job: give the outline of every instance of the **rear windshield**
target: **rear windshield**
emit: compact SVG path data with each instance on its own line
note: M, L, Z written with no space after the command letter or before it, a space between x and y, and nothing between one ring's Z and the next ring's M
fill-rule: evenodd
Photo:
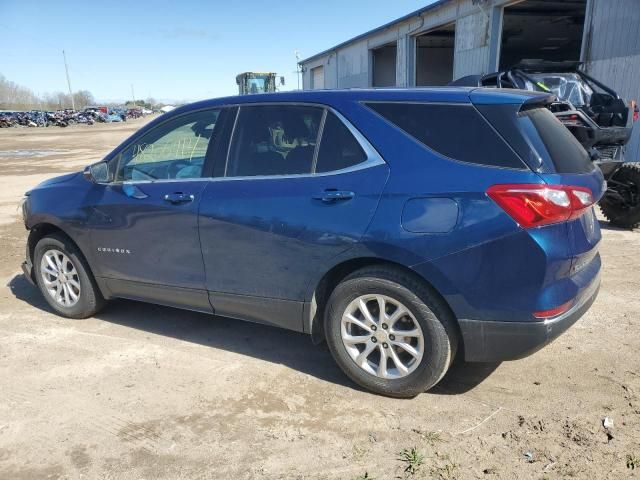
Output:
M488 104L476 106L481 113L502 136L532 170L545 173L587 173L592 171L594 167L588 154L567 128L544 106L536 105L529 108L516 104Z
M437 153L458 161L491 166L523 169L525 165L475 108L468 104L440 104L418 103L373 103L367 103L368 107L421 143Z
M565 126L546 108L536 108L523 111L518 115L522 130L528 137L539 154L554 165L556 173L564 174L573 173L586 173L592 170L593 166L588 153Z

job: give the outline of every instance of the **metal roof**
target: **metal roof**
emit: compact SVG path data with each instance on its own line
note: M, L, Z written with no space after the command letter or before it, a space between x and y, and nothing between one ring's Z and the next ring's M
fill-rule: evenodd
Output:
M299 64L303 64L319 57L327 54L335 50L366 37L384 30L396 24L421 15L428 11L435 9L446 3L450 2L452 0L436 0L436 1L422 8L412 12L402 17L398 18L379 27L375 28L341 43L337 45L300 61Z

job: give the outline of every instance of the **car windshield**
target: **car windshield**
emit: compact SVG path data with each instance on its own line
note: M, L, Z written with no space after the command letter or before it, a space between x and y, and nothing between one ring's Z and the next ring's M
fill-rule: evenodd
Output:
M594 92L588 84L582 80L578 74L574 73L539 73L537 74L527 74L531 79L542 85L557 96L559 100L568 101L576 107L580 107L588 105ZM526 89L534 91L540 90L531 82L525 79Z

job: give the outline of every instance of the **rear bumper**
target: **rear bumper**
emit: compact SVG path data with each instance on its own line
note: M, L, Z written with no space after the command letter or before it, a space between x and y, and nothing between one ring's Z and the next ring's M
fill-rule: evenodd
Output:
M563 333L582 317L591 306L598 295L601 277L597 276L581 296L578 302L566 313L558 317L544 321L516 322L469 320L463 319L459 320L464 344L465 360L469 362L493 362L519 359L531 355L552 341Z

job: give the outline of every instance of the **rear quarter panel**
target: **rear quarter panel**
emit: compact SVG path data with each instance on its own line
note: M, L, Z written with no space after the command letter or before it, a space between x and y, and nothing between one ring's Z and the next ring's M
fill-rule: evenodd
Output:
M524 231L484 193L490 185L505 183L541 183L541 178L523 165L523 170L481 166L451 160L431 151L360 104L352 103L342 112L355 123L389 165L391 173L375 215L360 245L349 252L350 256L364 256L392 261L412 268L427 280L443 295L459 318L485 316L492 319L522 320L522 311L532 311L532 300L539 289L555 275L562 275L567 269L566 225L548 230L550 251L544 252L537 240ZM443 202L446 208L433 214L457 215L452 227L447 233L421 233L409 230L402 225L402 213L409 201L427 198L446 199L458 205L456 210L449 208L451 202ZM464 141L464 132L452 132L452 141Z

